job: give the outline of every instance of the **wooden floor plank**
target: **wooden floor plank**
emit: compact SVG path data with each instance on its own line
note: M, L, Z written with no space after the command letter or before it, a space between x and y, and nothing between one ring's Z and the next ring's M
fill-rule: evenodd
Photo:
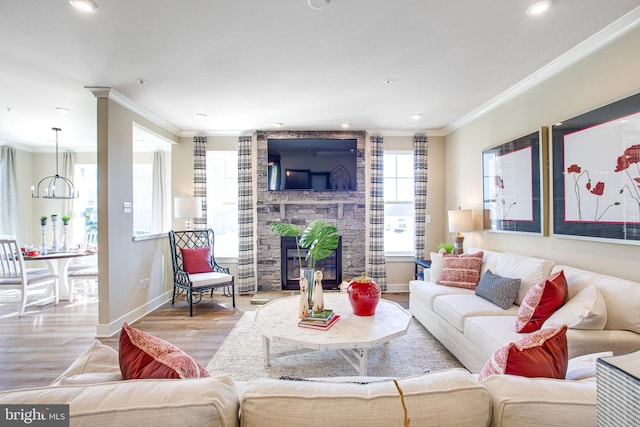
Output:
M0 292L0 386L0 390L47 386L65 370L95 339L96 327L98 319L98 300L96 296L80 297L72 303L62 302L58 305L34 306L28 308L24 316L18 317L19 301L14 295ZM236 296L236 309L232 308L229 297L215 296L213 300L205 299L194 307L194 316L189 318L189 308L185 301L179 301L173 307L170 302L130 325L172 343L201 362L205 367L244 312L255 310L258 306L251 303L253 295ZM382 295L408 308L408 293L390 293ZM118 348L119 335L99 340L114 349ZM259 294L260 298L271 299L292 293L281 293Z

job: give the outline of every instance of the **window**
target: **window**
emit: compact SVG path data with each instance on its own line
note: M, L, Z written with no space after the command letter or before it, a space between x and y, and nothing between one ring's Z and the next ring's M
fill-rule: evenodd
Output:
M412 151L384 151L384 196L385 232L384 237L385 255L398 256L412 256L414 252L414 241L415 237L414 228L414 168Z
M73 201L73 209L71 225L72 229L73 243L83 243L88 232L95 232L98 226L97 195L97 168L96 164L75 164L73 180L75 188L79 195L77 199Z
M237 215L238 163L236 151L207 151L207 226L213 229L215 233L215 252L216 258L225 257L238 258L238 220Z

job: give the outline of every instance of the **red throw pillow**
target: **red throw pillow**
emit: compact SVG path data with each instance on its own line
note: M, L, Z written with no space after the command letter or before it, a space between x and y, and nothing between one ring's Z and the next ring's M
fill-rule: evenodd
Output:
M567 297L568 289L563 270L560 271L539 282L528 291L523 300L518 311L518 315L516 321L516 331L524 333L539 330L544 322L560 307L564 304Z
M183 259L183 267L186 272L191 274L207 272L211 272L212 270L210 263L210 247L204 247L202 248L180 248Z
M193 378L208 377L209 373L200 363L170 343L131 327L125 322L122 328L119 341L119 360L121 373L125 380L151 378Z
M480 272L483 256L483 251L470 254L463 254L459 255L449 254L443 254L443 264L440 277L438 284L442 285L470 289L475 289L480 279Z
M497 350L486 363L481 372L478 379L480 381L491 375L498 374L507 374L528 377L542 377L560 379L565 379L568 362L568 351L566 335L567 326L563 325L559 328L546 328L532 333L514 343L509 344Z

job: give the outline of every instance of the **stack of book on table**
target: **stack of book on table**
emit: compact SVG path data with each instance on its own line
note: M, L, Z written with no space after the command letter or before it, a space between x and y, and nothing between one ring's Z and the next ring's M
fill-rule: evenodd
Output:
M318 311L316 312L312 311L308 314L306 318L300 320L298 324L301 327L317 329L324 330L328 329L339 320L340 316L332 310L328 309L330 310Z

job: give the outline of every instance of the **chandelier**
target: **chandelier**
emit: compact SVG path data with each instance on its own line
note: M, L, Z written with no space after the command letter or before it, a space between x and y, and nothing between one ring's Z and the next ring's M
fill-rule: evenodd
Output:
M79 197L71 180L58 174L58 133L62 129L53 127L52 129L56 132L56 148L55 155L56 171L55 175L46 177L39 181L38 185L36 187L32 186L31 191L32 198L57 199L73 199Z

